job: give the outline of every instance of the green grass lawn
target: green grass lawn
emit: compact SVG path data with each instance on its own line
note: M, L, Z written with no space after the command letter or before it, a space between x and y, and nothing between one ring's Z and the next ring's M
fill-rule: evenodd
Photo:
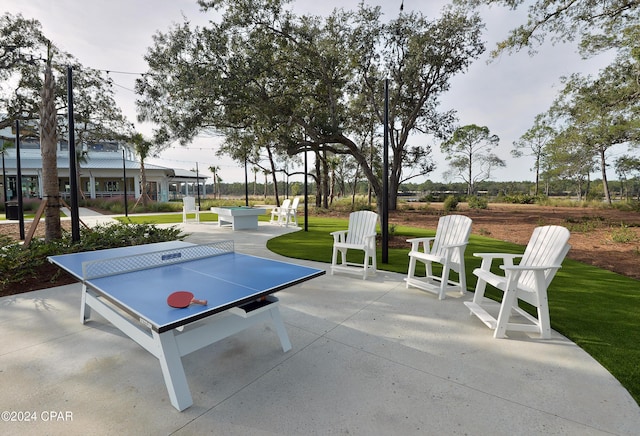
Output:
M566 258L548 290L552 328L575 342L611 372L640 404L640 323L640 282L612 272L567 259ZM288 257L330 263L331 259L333 238L328 234L333 231L347 229L348 219L310 217L307 232L301 231L286 234L269 240L266 245L269 250ZM465 254L468 288L471 292L475 288L476 278L470 271L480 266L480 259L473 256L473 252L505 252L522 253L525 247L480 236L472 235ZM388 249L388 264L381 263L381 250L378 246L378 269L407 274L409 243L405 249ZM131 221L161 223L181 222L182 215L148 215L144 217L131 217ZM397 226L393 234L407 237L434 236L435 230L430 230ZM218 217L211 213L200 213L201 221L215 221ZM486 292L488 296L498 299L499 293ZM259 220L268 221L269 215L263 215Z
M23 213L24 220L33 220L35 216L35 213L25 213L24 215ZM6 220L6 216L7 215L4 214L0 215L0 220ZM64 216L62 213L61 216ZM17 221L16 219L15 221Z

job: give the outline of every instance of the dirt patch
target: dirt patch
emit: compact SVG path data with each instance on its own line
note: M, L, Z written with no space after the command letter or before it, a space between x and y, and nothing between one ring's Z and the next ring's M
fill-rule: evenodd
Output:
M474 210L462 206L457 213L469 216L473 220L472 233L510 242L526 245L534 228L543 225L561 225L570 229L571 235L569 242L572 247L567 257L572 259L619 273L640 280L640 213L619 211L615 209L605 209L570 207L548 207L533 205L500 205L490 204L488 209ZM425 228L435 228L442 211L436 206L431 206L426 209L421 209L393 212L389 216L389 224ZM615 242L614 236L623 239L629 239L629 242Z

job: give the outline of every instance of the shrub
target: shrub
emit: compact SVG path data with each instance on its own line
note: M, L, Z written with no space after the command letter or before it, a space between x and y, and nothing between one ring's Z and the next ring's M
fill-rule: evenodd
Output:
M514 195L506 195L502 198L503 202L513 204L534 204L537 199L536 197L528 194L516 194Z
M586 195L586 198L587 202L592 201L602 201L604 198L604 194L600 192L598 192L591 190L593 191L589 191Z
M488 207L488 201L486 197L473 196L469 196L467 201L468 201L469 208L474 209L487 209Z
M38 277L40 267L47 262L48 256L84 251L135 245L184 239L188 235L182 234L178 227L160 228L152 224L131 224L118 223L114 224L97 226L91 229L82 228L79 242L72 241L70 233L65 234L61 240L47 242L37 239L32 240L29 246L25 248L22 244L5 237L0 238L0 296L7 289L18 284L31 277ZM47 277L42 277L44 282L53 278Z
M611 238L614 242L623 243L629 243L637 240L637 237L633 231L627 225L621 224L620 228L614 229L611 233Z
M612 207L616 209L621 211L625 211L640 212L640 201L631 200L633 201L620 202L616 202L612 204Z
M584 217L578 219L570 218L564 219L565 225L571 232L586 233L590 232L601 227L604 223L604 218L599 216L595 216L591 217L587 216L582 216Z
M443 203L443 206L445 214L447 214L453 211L457 210L458 203L459 203L458 199L454 196L450 195L445 198L445 199Z

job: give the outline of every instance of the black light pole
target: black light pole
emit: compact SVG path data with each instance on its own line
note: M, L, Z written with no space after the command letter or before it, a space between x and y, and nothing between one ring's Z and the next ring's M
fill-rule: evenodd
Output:
M7 196L6 176L5 159L5 151L3 148L2 153L2 159L3 179L3 198L5 203L8 201ZM5 206L6 208L6 203Z
M382 263L388 263L388 241L389 237L388 232L388 205L389 193L388 180L389 176L388 161L388 133L389 98L388 79L385 79L384 86L384 142L383 179L382 214L381 220L382 242Z
M304 200L305 198L304 205L304 232L308 231L308 179L307 174L308 168L307 155L307 151L305 147L304 158Z
M19 223L19 227L20 239L23 240L25 239L24 219L23 209L22 186L21 159L20 161L20 125L19 120L16 120L16 158L17 178L16 182L18 201Z
M71 204L71 215L72 241L76 242L80 241L79 215L78 204L78 181L76 177L77 173L76 164L75 135L73 100L72 66L67 66L67 86L68 108L69 149L69 172Z
M202 206L201 205L200 194L199 172L198 167L198 162L196 162L196 177L197 189L197 193L198 207Z
M245 175L245 204L248 208L249 204L249 200L248 185L248 178L247 161L247 157L245 153L244 171Z
M124 147L122 151L123 161L123 184L124 200L125 216L128 217L128 208L127 197L126 176L126 167L125 154L125 150Z

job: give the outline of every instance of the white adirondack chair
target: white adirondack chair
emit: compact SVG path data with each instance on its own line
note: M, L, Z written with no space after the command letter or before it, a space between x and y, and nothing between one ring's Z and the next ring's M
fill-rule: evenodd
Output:
M288 198L283 200L280 206L272 209L271 213L270 224L281 224L283 219L286 218L286 215L292 201Z
M185 196L183 199L183 223L188 223L188 215L195 214L194 221L198 223L200 222L199 215L199 206L195 204L195 198L191 196Z
M458 290L463 296L466 291L466 278L464 258L464 253L470 236L472 220L466 216L458 215L449 215L440 218L438 224L435 237L415 238L406 241L412 243L409 255L409 264L408 275L406 279L406 287L413 286L437 294L440 300L446 298L446 292ZM425 265L426 273L425 277L416 277L415 273L416 265L418 261ZM432 263L442 264L442 274L438 276L433 274ZM458 273L458 282L454 281L451 277L451 271Z
M377 268L376 257L376 225L378 220L378 216L375 212L369 211L359 211L350 213L348 229L330 233L334 238L332 258L331 274L333 275L336 271L341 272L362 274L365 281L369 273L375 274ZM364 255L363 263L347 262L347 250L358 250L363 251ZM341 262L338 264L338 252L341 257Z
M538 332L542 339L549 339L551 332L547 290L570 248L568 241L571 233L563 226L544 226L535 228L523 255L492 253L473 253L482 259L481 267L474 270L473 274L478 277L474 298L472 302L465 302L468 308L491 329L495 329L494 338L504 338L507 331ZM487 283L504 292L497 318L489 314L488 307L490 300L484 297ZM531 315L519 307L519 301L526 302L537 308L537 317ZM504 276L490 271L493 259L502 259L503 263L500 267L504 272ZM524 321L518 320L510 321L514 312L524 318ZM522 257L517 266L512 260Z
M300 199L299 197L295 197L291 203L290 207L285 211L286 215L284 219L285 223L285 226L287 226L291 223L295 224L296 228L298 226L297 215L297 210L299 203Z

